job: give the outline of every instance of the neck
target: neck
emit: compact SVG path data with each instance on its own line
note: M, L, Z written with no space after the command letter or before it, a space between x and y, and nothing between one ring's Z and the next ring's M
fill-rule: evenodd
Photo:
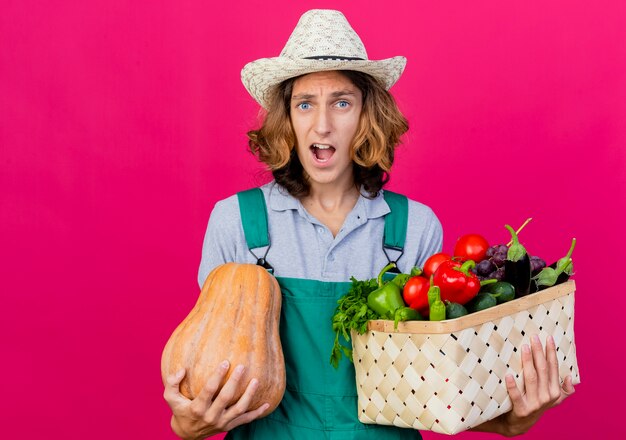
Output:
M311 179L309 182L310 186L308 195L303 198L302 202L308 204L313 203L325 209L331 209L339 207L344 207L349 204L351 210L359 196L359 190L355 184L353 177L351 173L347 173L339 179L329 182L316 182Z
M334 185L310 187L309 195L303 198L302 202L305 206L309 206L313 205L317 206L325 211L332 212L343 208L352 209L356 203L359 196L359 191L353 183L352 185L345 187L338 187Z
M302 206L312 215L329 228L334 237L338 234L347 216L357 203L359 196L359 191L354 184L348 187L341 187L336 185L325 186L317 185L311 188L309 195L301 199Z

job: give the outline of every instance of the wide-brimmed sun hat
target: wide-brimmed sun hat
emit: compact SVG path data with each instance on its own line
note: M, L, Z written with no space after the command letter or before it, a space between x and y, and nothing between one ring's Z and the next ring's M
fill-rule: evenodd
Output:
M242 82L250 94L262 107L267 108L270 89L287 79L314 72L334 70L353 70L366 73L378 79L388 89L398 80L406 64L406 57L400 56L379 60L369 60L362 41L341 12L332 10L309 10L302 15L285 46L278 57L261 59L251 62L244 66L241 73Z

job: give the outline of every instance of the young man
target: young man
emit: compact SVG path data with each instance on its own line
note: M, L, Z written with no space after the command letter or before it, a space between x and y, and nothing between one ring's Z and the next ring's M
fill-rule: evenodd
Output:
M405 273L442 248L442 227L430 207L404 198L406 209L397 211L397 196L382 190L393 161L395 147L408 126L388 91L404 70L405 60L402 56L379 61L368 60L362 42L339 11L312 10L303 15L279 57L258 60L245 66L241 77L247 89L267 112L262 128L249 132L250 147L273 173L274 180L257 191L267 207L266 212L247 212L246 199L234 196L217 203L209 220L199 274L200 286L214 267L230 261L249 263L265 262L271 266L283 292L281 339L287 367L287 391L278 409L266 416L267 405L252 409L248 405L258 385L254 378L239 401L232 403L234 390L245 366L237 366L223 389L216 391L229 366L226 361L195 400L187 400L178 391L184 372L167 379L165 397L173 412L172 429L182 438L197 439L228 430L232 439L312 439L327 438L366 439L419 439L418 431L385 426L361 424L358 420L353 366L345 360L337 371L327 362L333 338L330 322L338 298L344 294L350 277L371 279L392 259ZM507 384L514 410L477 428L509 435L525 433L545 411L574 391L570 380L560 387L554 343L549 339L545 355L538 339L522 350L526 388L523 396L511 377ZM269 246L251 247L241 219L256 215L267 216ZM398 224L409 224L396 246L384 246L385 228Z

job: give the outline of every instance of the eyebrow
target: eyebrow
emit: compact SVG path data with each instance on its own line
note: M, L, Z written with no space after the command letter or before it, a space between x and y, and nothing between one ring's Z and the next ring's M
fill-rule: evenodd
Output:
M356 92L348 90L338 90L340 91L335 91L330 94L331 98L338 98L344 96L355 96ZM316 97L316 95L306 93L302 93L297 95L293 95L291 99L292 101L297 100L308 100L312 99Z

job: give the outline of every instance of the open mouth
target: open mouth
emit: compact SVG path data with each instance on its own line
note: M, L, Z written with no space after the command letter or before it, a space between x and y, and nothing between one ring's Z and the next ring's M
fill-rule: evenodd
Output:
M310 148L315 158L318 162L323 163L327 162L333 155L335 151L335 148L329 145L323 144L312 144Z

